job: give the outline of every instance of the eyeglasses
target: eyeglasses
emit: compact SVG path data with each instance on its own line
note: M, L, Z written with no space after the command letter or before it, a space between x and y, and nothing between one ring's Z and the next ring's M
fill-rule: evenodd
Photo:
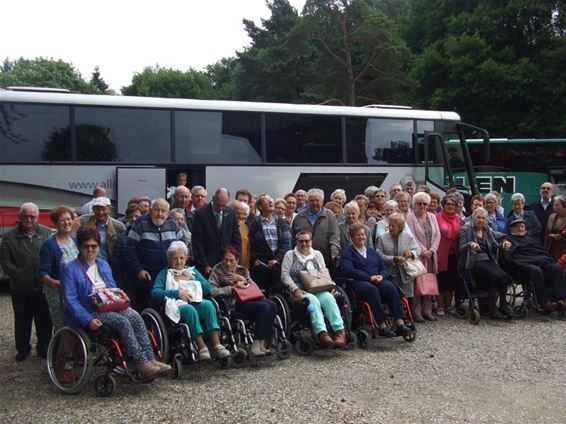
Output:
M427 206L428 204L429 203L421 202L417 202L416 205L419 206Z
M32 215L22 215L21 218L23 220L27 219L34 220L38 218L38 216Z
M298 243L309 243L312 241L309 239L307 240L297 240Z
M444 206L455 206L455 204L450 202L446 202Z
M86 250L95 250L100 247L99 246L98 244L84 244L80 246Z
M381 198L385 198L385 195L376 195L375 197Z
M543 187L545 186L541 187L541 190L552 190L552 187Z

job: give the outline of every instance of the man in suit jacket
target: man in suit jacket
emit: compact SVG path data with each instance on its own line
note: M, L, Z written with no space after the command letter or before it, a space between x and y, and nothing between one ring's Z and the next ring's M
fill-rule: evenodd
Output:
M541 199L534 202L529 205L530 208L535 214L542 227L542 231L540 235L542 242L545 238L546 229L549 216L553 213L553 187L552 183L548 182L544 182L541 186L539 192L541 196Z
M238 224L234 211L230 208L226 207L230 198L229 191L225 188L219 188L216 191L210 203L194 211L193 216L193 226L192 230L193 234L193 252L197 268L205 277L209 276L213 266L221 261L225 247L232 245L239 251L241 250L241 241Z

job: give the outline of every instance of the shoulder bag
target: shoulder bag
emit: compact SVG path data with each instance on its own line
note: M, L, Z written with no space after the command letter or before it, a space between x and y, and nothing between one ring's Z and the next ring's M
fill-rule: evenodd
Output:
M307 271L300 271L299 275L301 281L307 292L314 294L325 291L329 291L336 287L336 284L332 280L329 273L328 269L324 269L323 271L317 271L316 275L312 275Z
M130 305L130 300L126 293L122 289L116 288L97 288L91 277L81 263L77 260L78 263L86 277L90 281L93 286L93 291L90 297L91 304L94 310L100 313L109 312L118 312L127 309Z
M233 287L234 296L238 302L243 303L251 301L259 300L265 298L262 292L255 282L251 282L244 288L240 288L235 285Z
M404 271L410 278L414 278L423 275L427 273L427 270L423 263L417 258L407 259L401 263Z

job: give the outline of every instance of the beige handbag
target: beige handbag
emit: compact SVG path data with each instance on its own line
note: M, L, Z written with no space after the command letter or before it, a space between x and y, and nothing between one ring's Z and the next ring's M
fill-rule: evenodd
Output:
M402 267L405 272L410 278L414 278L423 275L427 273L427 269L424 265L419 259L415 258L416 259L408 259L402 262Z
M314 294L319 293L325 291L329 291L336 287L336 284L332 280L329 273L328 268L323 271L317 271L317 275L313 275L306 271L299 271L300 279L307 292Z

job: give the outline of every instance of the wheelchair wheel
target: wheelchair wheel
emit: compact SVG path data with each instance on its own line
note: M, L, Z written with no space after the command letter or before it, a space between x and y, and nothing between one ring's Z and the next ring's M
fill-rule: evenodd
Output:
M291 343L287 340L280 340L276 345L276 354L279 359L287 359L289 358L291 353L292 347Z
M526 306L522 304L518 305L513 308L513 316L519 319L525 319L528 315L528 310Z
M276 303L277 307L277 314L279 317L285 334L288 334L291 321L291 314L289 306L287 301L282 294L273 294L269 299Z
M146 308L141 312L141 316L148 330L150 337L150 341L154 341L158 352L156 352L156 357L164 362L169 361L169 339L167 333L167 328L163 319L157 311L151 308Z
M248 355L246 350L242 347L239 347L232 355L232 364L236 367L240 367L244 365L246 361Z
M172 375L174 379L181 379L183 370L182 367L182 356L181 354L177 354L174 358L172 365Z
M94 354L91 340L87 333L81 329L75 329L68 327L63 327L54 334L49 344L47 356L47 368L49 377L51 381L57 389L64 393L70 394L79 393L88 381L92 373L95 352Z
M507 287L506 300L508 305L512 308L515 306L516 298L517 298L516 291L517 287L516 284L511 284Z
M103 374L96 377L95 382L95 390L97 394L102 397L107 397L111 395L114 391L116 386L116 381L111 375L107 374Z
M314 349L314 345L313 341L309 338L300 338L295 344L295 351L296 349L298 355L305 356L312 354L312 353Z
M480 314L478 310L474 308L470 311L469 320L471 324L478 325L481 319Z
M461 304L456 308L456 314L458 317L459 318L464 319L468 319L470 316L470 311L468 306L465 302Z
M351 303L349 297L346 292L342 287L338 286L335 289L339 295L337 298L337 303L340 309L341 314L345 323L348 327L349 330L352 325L352 315L353 313Z
M363 330L359 330L356 335L357 337L357 345L361 348L368 348L369 344L369 335L367 331Z

